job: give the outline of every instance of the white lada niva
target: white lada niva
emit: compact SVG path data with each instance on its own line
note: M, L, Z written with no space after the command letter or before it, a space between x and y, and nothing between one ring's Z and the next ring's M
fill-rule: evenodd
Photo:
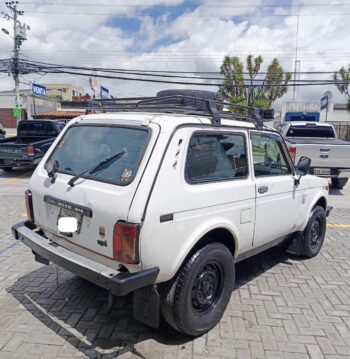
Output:
M169 324L178 331L193 336L201 335L215 326L221 319L232 294L235 278L235 263L273 246L281 245L304 257L312 257L318 254L324 241L326 229L326 218L331 208L327 206L328 184L326 180L308 174L310 160L304 156L295 168L280 133L264 126L258 110L240 106L235 113L222 110L223 103L195 91L185 93L168 91L161 96L124 104L100 101L98 113L83 115L70 121L37 167L30 181L26 197L28 220L12 226L14 237L30 247L37 261L46 264L52 262L106 289L111 295L122 296L133 292L134 317L154 327L159 326L160 312Z

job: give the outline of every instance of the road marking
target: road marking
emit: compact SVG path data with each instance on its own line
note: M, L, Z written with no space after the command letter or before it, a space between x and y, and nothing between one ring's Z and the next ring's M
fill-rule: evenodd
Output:
M327 224L327 227L330 228L350 228L350 224Z
M22 173L22 174L15 177L9 178L4 181L7 184L12 184L17 182L29 173L31 171L29 171Z

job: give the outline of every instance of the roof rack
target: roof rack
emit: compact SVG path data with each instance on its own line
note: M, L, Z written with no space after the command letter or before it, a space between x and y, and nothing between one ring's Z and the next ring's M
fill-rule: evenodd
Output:
M131 111L136 112L148 110L146 111L165 113L175 113L197 115L210 116L213 126L221 126L221 119L241 120L254 123L257 128L262 128L264 121L264 110L254 107L235 104L227 102L204 98L180 95L172 95L168 96L147 97L133 98L129 100L123 99L122 103L119 99L96 99L89 102L86 111L87 114L95 111L112 112L122 112ZM237 110L237 112L224 111L224 107Z

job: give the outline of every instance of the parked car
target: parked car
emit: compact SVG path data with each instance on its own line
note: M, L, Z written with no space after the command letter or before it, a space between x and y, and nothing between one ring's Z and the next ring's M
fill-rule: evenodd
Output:
M286 122L279 128L284 138L290 154L295 163L303 156L311 157L311 166L310 170L312 174L322 177L331 179L334 188L343 188L346 184L350 175L350 142L344 141L337 138L336 132L332 124L328 123L310 122Z
M34 166L38 164L46 152L65 125L62 121L42 120L26 120L24 121L20 121L17 128L17 136L1 139L0 140L0 169L7 171L11 171L14 167L25 166Z
M310 160L302 157L298 165L294 167L282 137L277 131L263 128L260 116L252 108L252 116L237 114L220 113L219 109L226 105L217 101L185 96L180 90L180 95L144 100L123 107L115 106L117 113L88 114L72 120L47 152L31 178L26 196L28 220L12 226L14 238L20 240L32 250L36 260L46 264L53 262L108 290L111 295L122 296L133 292L134 318L154 327L158 327L160 312L173 328L188 335L198 336L213 328L220 320L230 299L234 286L236 263L271 247L282 244L301 256L312 257L318 254L324 241L326 229L326 217L331 211L327 204L328 182L324 179L307 174ZM114 108L110 102L107 109Z
M5 138L6 132L4 129L3 125L0 123L0 139L1 139Z

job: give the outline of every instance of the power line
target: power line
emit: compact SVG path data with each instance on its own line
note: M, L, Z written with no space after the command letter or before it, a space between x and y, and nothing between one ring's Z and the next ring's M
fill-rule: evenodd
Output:
M59 64L48 63L39 61L28 61L20 60L24 63L29 65L31 64L43 66L46 66L50 68L68 68L85 69L91 71L117 72L140 73L146 74L152 73L159 74L157 73L166 74L222 74L218 71L212 72L206 71L208 72L202 71L181 71L159 70L150 70L134 69L112 68L90 67L75 66ZM335 71L299 71L298 74L308 75L321 74L334 74L337 70ZM295 72L293 71L285 71L285 73L292 74ZM243 75L248 75L250 72L242 72ZM260 72L260 74L266 74L269 72Z
M50 11L26 11L27 13L34 14L43 14L66 15L89 16L108 16L116 18L122 18L145 17L155 17L154 15L148 14L118 14L104 13L100 13L92 12L94 13L84 12L72 12ZM300 14L289 13L285 14L264 14L264 17L308 17L331 16L350 16L350 13L336 13L330 14L332 13L318 14ZM201 18L205 19L212 18L218 18L223 17L227 18L240 17L259 17L262 15L256 14L238 14L228 15L220 16L222 15L210 16L201 14ZM198 19L198 15L194 15L182 14L187 18L194 18Z
M274 4L220 4L215 5L205 4L202 8L228 9L245 8L299 8L322 7L337 7L350 6L350 5L343 2L331 4L328 3L300 4L291 4L293 5L281 4L278 5ZM181 9L197 8L201 7L196 4L189 4L185 5L153 3L154 4L117 4L95 3L61 3L47 2L41 5L46 6L69 6L86 7L95 6L113 8L135 8L144 7L148 8L155 7L167 7ZM38 2L25 1L21 4L27 4L38 5Z
M148 82L153 83L159 83L177 85L185 85L211 87L231 87L235 88L240 87L244 88L247 87L261 87L261 84L240 84L236 85L226 84L223 82L218 83L216 82L199 82L177 81L172 81L161 79L152 79L148 78L132 77L118 76L107 74L97 74L93 76L101 78L128 81ZM91 68L85 68L81 67L79 68L72 66L67 66L65 67L52 65L47 67L37 65L37 71L41 71L46 73L65 74L85 76L91 77ZM331 85L336 83L332 80L314 80L309 82L306 80L295 81L297 80L291 80L286 86L290 87L301 86L308 86ZM33 71L35 71L35 64L26 63L29 65L33 66ZM271 87L280 87L280 85L273 85L272 83ZM134 76L139 76L141 75L133 73ZM203 80L203 78L196 78L199 80ZM85 71L89 71L88 73L79 71ZM140 74L143 76L146 76L144 74ZM163 77L167 77L165 74Z

